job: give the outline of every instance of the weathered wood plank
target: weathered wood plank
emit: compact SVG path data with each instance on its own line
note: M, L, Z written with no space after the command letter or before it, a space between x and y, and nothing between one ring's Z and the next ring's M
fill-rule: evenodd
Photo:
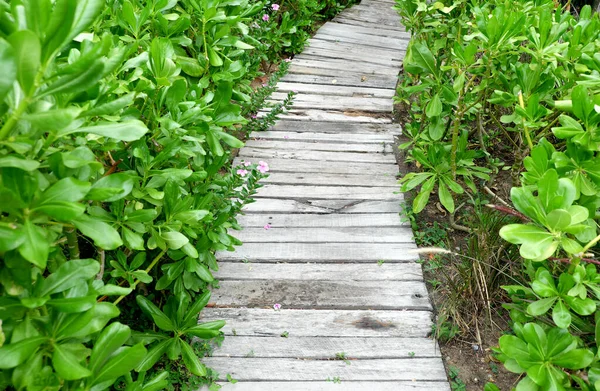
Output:
M287 82L295 82L309 84L332 85L349 86L370 87L387 89L395 91L396 88L397 78L388 76L376 75L369 75L367 78L365 75L355 74L340 74L334 77L330 76L317 75L299 74L288 73L280 80Z
M255 140L250 139L245 143L245 147L258 148L280 150L311 150L315 151L344 152L383 153L389 154L394 152L390 143L370 144L363 145L359 144L348 144L337 142L333 143L321 142L303 142L287 140L283 141Z
M270 198L261 198L254 203L247 205L244 209L244 213L310 213L329 214L333 213L350 214L379 213L399 213L403 210L401 202L396 200L384 201L376 200L372 201L340 200L311 200L307 199L297 200L286 200Z
M276 228L289 227L320 227L324 228L333 227L406 227L410 226L408 221L397 213L379 213L377 214L329 214L325 215L319 214L252 214L239 216L237 220L239 224L246 228L255 227L264 227L267 223Z
M336 42L328 40L313 39L309 41L309 48L329 51L338 54L348 53L356 55L360 55L361 53L365 56L374 57L376 56L387 61L402 62L406 51L381 48L364 48L359 45L343 42Z
M302 281L288 280L227 280L219 282L220 288L212 291L211 302L220 307L272 308L275 303L281 304L283 309L324 309L347 310L432 310L427 295L427 289L422 281Z
M335 360L301 360L285 358L278 359L256 358L227 358L216 357L204 359L206 365L222 373L220 380L225 380L225 372L229 370L233 378L242 381L286 380L293 381L323 381L328 378L338 377L343 381L362 381L417 380L440 381L446 380L446 373L441 360L437 358L384 359L355 360L349 365L343 361Z
M239 151L239 158L260 158L264 160L268 158L283 159L305 160L331 162L358 162L367 163L390 164L396 164L395 156L391 153L386 154L380 153L367 153L334 151L304 150L272 150L260 148L256 148L248 146Z
M339 23L346 23L350 24L354 21L355 22L365 22L371 25L379 26L383 26L387 29L395 26L399 23L388 18L382 17L375 15L365 18L360 16L348 14L337 16L334 20Z
M364 264L350 264L344 263L338 264L304 263L245 263L239 262L223 262L219 264L219 270L213 274L221 281L228 280L249 280L264 279L320 281L329 281L333 279L342 280L369 281L423 281L423 276L420 263L385 263L379 264L375 262L368 265Z
M383 73L375 70L367 70L365 71L348 73L348 71L343 69L336 69L332 67L323 68L310 66L298 65L293 62L289 70L289 74L297 74L313 76L327 76L337 80L338 77L351 78L355 81L355 85L359 86L364 85L364 82L370 77L377 77L384 80L391 85L397 82L397 76L390 72ZM336 84L334 81L332 84Z
M291 337L309 336L314 337L403 337L418 338L428 337L431 332L432 320L432 313L428 311L400 311L356 310L352 311L338 310L284 310L276 311L272 309L216 308L205 308L201 313L201 322L223 319L227 322L223 329L224 335L234 335L243 336L280 336L282 332L287 331Z
M305 59L323 61L330 59L344 60L349 61L360 61L364 63L368 63L393 67L397 69L401 69L401 61L391 58L376 56L378 57L371 56L360 59L360 54L340 51L332 51L323 49L307 47L302 54L295 56L295 59Z
M252 262L343 262L369 263L381 261L388 262L410 262L418 259L415 243L379 243L375 244L367 243L356 244L352 243L272 243L267 246L261 243L247 243L240 247L234 252L218 252L216 258L224 261L245 260Z
M331 35L342 35L346 33L360 33L368 35L383 36L394 38L399 38L410 39L410 33L393 29L389 29L381 27L377 28L370 27L354 26L352 27L344 24L331 21L320 27L319 32L325 32Z
M333 85L327 85L309 84L297 83L279 82L277 85L277 90L280 94L274 93L272 96L275 100L287 96L287 92L292 91L296 91L300 93L305 93L326 95L333 96L347 96L384 98L391 101L392 98L395 94L393 90L386 89L359 87L352 87ZM285 96L283 94L285 91Z
M318 39L327 41L351 43L357 45L372 47L392 48L401 51L405 51L408 47L408 40L401 40L393 38L381 37L372 38L372 36L365 36L365 34L333 35L317 32L313 39Z
M269 164L271 172L284 172L317 173L321 172L326 173L357 174L372 175L370 174L381 175L398 175L398 167L391 164L368 163L340 162L329 161L331 162L290 159L266 158L260 158ZM249 157L243 158L239 157L234 160L234 164L236 165L243 161L255 161L258 159Z
M375 23L363 20L351 18L347 18L340 14L331 21L340 24L354 26L359 26L367 28L372 28L383 27L387 30L392 30L396 31L405 32L406 30L404 26L400 25L393 24L389 24L384 26L376 24Z
M327 143L338 142L343 142L346 144L358 144L363 145L372 144L393 143L394 139L394 134L378 133L365 134L363 133L326 133L283 131L268 131L254 132L250 134L250 139L263 140L295 141L304 142L323 142Z
M361 123L378 123L391 124L392 121L390 117L384 114L378 113L374 113L374 114L351 110L345 111L319 110L313 109L292 109L278 116L279 118L289 120L330 122ZM258 117L262 118L270 113L269 109L258 111Z
M288 242L305 243L408 243L413 241L412 227L369 227L368 229L361 227L295 228L297 227L275 227L266 230L263 228L247 228L241 231L233 231L229 232L245 243L284 243Z
M336 353L344 353L351 363L354 359L373 358L410 358L409 352L414 353L414 358L421 358L440 357L440 351L435 341L428 338L360 338L340 337L336 338L328 337L257 337L239 336L225 339L222 345L213 351L212 357L298 358L309 359L336 360Z
M312 59L308 59L300 57L295 57L292 63L297 66L325 69L335 69L336 71L340 71L340 67L344 67L348 65L348 62L340 59L324 59L320 60ZM379 74L397 76L399 72L400 67L383 65L368 63L357 62L352 64L352 71L356 73Z
M394 188L386 187L370 187L318 186L288 185L266 185L259 189L255 197L260 198L306 199L354 200L358 201L373 200L401 200L401 198Z
M275 172L270 174L267 178L262 179L260 183L269 184L289 184L312 185L346 186L369 187L375 186L382 187L393 187L397 189L399 186L394 175L366 175L344 174L334 174L312 173L307 175L306 173L281 173Z
M314 109L343 110L355 110L388 113L392 110L392 100L385 98L379 98L355 96L355 97L318 94L299 93L294 98L292 107L296 109L303 109L301 108ZM287 98L287 93L273 93L267 102L272 103L278 103Z
M386 136L390 134L401 134L401 128L398 124L384 123L338 123L327 121L314 121L308 122L288 120L279 120L271 129L272 131L285 130L283 131L307 132L338 133L378 134L385 134Z
M450 386L446 381L442 382L435 381L388 381L384 382L378 381L365 382L361 381L344 381L340 384L333 383L332 381L324 381L302 382L293 381L285 382L246 382L242 381L234 384L228 382L219 383L222 387L221 391L264 391L268 390L303 391L403 391L450 391Z

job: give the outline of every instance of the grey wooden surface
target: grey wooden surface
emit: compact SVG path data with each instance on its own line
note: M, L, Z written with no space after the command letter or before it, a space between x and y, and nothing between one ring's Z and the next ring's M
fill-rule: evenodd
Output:
M217 372L224 391L400 391L407 390L450 391L436 340L430 338L433 316L410 225L402 214L403 198L398 189L394 142L401 129L391 119L396 81L410 37L404 30L393 7L394 0L364 0L324 25L309 42L305 51L293 59L289 72L279 83L269 102L274 104L285 99L290 91L297 92L292 108L268 131L253 133L233 163L267 161L270 167L270 175L238 220L242 230L229 232L245 243L234 252L219 252L220 270L214 274L219 280L219 288L214 289L209 307L202 312L200 322L221 319L226 320L224 344L203 361ZM232 384L226 381L228 373L239 382Z

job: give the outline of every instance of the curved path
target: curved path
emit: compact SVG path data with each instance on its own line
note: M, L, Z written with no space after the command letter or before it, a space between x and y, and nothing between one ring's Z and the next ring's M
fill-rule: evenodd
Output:
M398 172L392 145L400 127L391 123L392 99L403 56L410 36L404 32L391 0L363 0L361 4L348 9L320 28L303 53L294 58L289 72L279 84L273 99L282 100L289 91L298 91L293 107L271 130L251 135L238 160L268 162L272 173L239 221L245 230L235 234L245 243L235 253L218 253L220 289L213 292L214 307L205 309L202 320L226 319L225 342L205 363L220 373L224 382L227 374L239 381L235 384L224 383L223 391L342 391L450 390L437 343L429 338L432 328L432 310L416 254L410 226L402 222L396 176ZM281 304L281 310L272 309L275 304Z

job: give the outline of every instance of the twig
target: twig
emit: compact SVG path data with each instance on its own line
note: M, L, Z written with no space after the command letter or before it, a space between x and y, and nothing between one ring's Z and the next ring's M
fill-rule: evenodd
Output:
M567 258L559 258L551 257L548 259L555 261L564 262L562 263L572 264L571 259ZM598 265L600 265L600 261L588 258L580 258L580 260L585 262L592 263Z
M490 189L486 186L484 185L483 187L484 191L493 197L494 197L494 199L498 201L505 206L510 208L510 206L508 203L498 196Z
M465 232L470 233L471 233L471 230L469 228L462 225L460 225L455 222L454 213L450 213L452 214L449 214L449 220L450 226L454 229Z
M99 263L100 261L100 269L97 275L96 276L96 280L102 280L105 269L105 251L104 249L100 249L99 252L100 258Z
M506 214L514 216L520 219L524 222L530 222L529 218L523 214L509 207L501 206L502 205L487 204L486 206L493 209L497 210Z

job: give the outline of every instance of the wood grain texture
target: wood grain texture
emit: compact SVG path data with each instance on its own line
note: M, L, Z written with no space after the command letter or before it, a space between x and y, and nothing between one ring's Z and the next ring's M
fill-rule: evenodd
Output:
M261 160L269 163L270 172L307 173L359 174L362 175L383 175L391 178L398 175L398 167L393 164L370 163L339 161L318 161L291 159L245 156L247 157L239 157L234 160L234 165L237 165L244 161L256 162ZM397 198L402 199L401 194Z
M365 154L367 153L371 154L372 153L393 154L392 144L383 142L377 144L375 143L366 145L354 144L348 144L337 142L332 143L322 142L314 142L294 141L286 140L282 141L258 140L254 140L250 139L245 144L246 147L278 150L288 150L293 151L298 150L305 151L309 150L316 151L341 152L357 152Z
M274 303L280 303L284 309L324 309L347 310L432 310L424 282L420 281L348 281L330 280L326 281L266 280L229 280L221 281L219 289L213 290L211 302L221 307L233 308L242 306L246 308L272 308Z
M260 158L264 160L268 158L301 160L320 161L331 162L335 161L340 162L355 162L368 163L389 164L396 165L396 160L394 154L390 152L386 154L382 153L368 153L337 151L303 150L301 149L291 150L269 149L255 148L248 146L240 151L239 158Z
M280 185L270 184L264 186L257 191L256 198L262 198L309 199L355 200L359 201L370 200L396 200L400 201L401 197L397 193L397 189L386 187L370 187L338 186L315 186L293 185Z
M381 75L370 75L347 73L341 73L335 76L320 75L296 73L289 73L280 79L285 82L292 82L308 84L329 85L335 86L368 87L387 89L395 92L396 77Z
M213 274L221 281L230 280L251 280L270 279L304 281L328 281L332 280L371 281L423 281L423 276L420 265L415 263L381 263L373 262L369 265L341 263L332 264L312 263L297 264L291 263L272 263L268 264L262 263L222 262L219 266L219 270Z
M277 91L280 93L275 93L271 96L275 99L280 99L284 97L283 93L286 93L290 91L297 91L301 93L319 94L333 96L353 96L368 97L383 98L388 99L388 104L394 95L394 91L387 89L360 87L352 87L331 85L305 84L299 83L279 82L277 85Z
M402 61L405 52L396 50L383 48L367 48L357 45L340 41L323 40L317 39L313 39L309 41L309 48L327 50L336 53L341 53L360 54L362 53L367 56L377 56L383 59L398 61ZM338 58L344 58L343 56Z
M227 335L232 335L243 336L280 336L284 331L288 331L291 337L305 336L312 337L394 337L426 338L431 333L432 313L427 311L327 310L298 310L292 309L276 311L272 309L218 308L206 308L201 313L200 322L216 320L225 320L226 324L222 330Z
M293 108L300 109L304 108L308 109L347 110L361 110L363 111L389 113L391 109L392 103L389 99L355 96L336 96L317 94L300 93L294 97ZM286 99L287 94L278 93L274 93L268 103L279 103Z
M246 243L234 252L217 252L217 258L224 261L241 260L252 262L340 262L371 263L380 261L391 262L412 262L418 259L415 243L357 243L271 243L267 246L263 243Z
M394 142L394 134L387 134L387 131L376 133L352 133L348 132L332 133L310 132L302 132L275 130L268 130L270 131L253 132L249 135L251 140L269 140L286 141L309 142L342 143L346 145L353 144L359 144L364 146L368 144L376 144L380 145L383 143L390 144Z
M293 64L304 67L318 68L323 69L334 69L338 71L345 66L347 66L347 61L340 59L336 59L330 58L318 60L299 57L294 59ZM398 75L398 67L391 65L385 65L369 63L364 63L362 64L353 66L352 71L359 73L376 74L396 76Z
M309 228L281 227L274 226L268 229L261 228L247 228L241 231L230 231L229 234L233 235L245 243L258 243L262 242L271 243L285 243L289 242L302 243L409 243L414 241L411 227L369 227L367 230L363 227L330 227L326 228L318 227Z
M278 117L282 119L301 121L343 122L352 123L366 123L391 124L392 121L389 115L381 113L377 113L349 110L340 111L332 110L302 109L291 109ZM267 109L258 111L257 116L261 119L271 111Z
M440 357L440 350L435 341L428 338L403 338L391 337L387 338L335 337L258 337L238 336L225 339L222 345L213 351L212 357L248 357L263 358L267 357L276 358L289 358L335 360L337 353L344 353L350 362L356 359L369 358L410 358L410 352L414 353L414 358L421 358Z
M402 204L396 200L390 201L374 201L364 200L358 203L353 200L311 200L307 199L297 200L293 200L261 198L254 203L248 205L243 209L244 213L253 214L263 214L268 213L272 214L287 213L291 214L302 213L333 214L331 213L350 214L399 213L402 211Z
M408 219L400 216L396 213L362 214L277 214L266 214L250 214L241 216L237 218L239 224L246 228L253 227L263 227L268 223L273 228L293 227L297 228L304 227L324 228L345 227L362 227L366 228L377 227L410 227Z
M386 175L377 175L341 174L333 174L313 173L309 174L303 173L279 173L275 172L270 174L267 178L261 180L261 183L268 184L285 184L308 185L352 186L363 187L392 187L397 190L399 185L394 175L390 174Z
M396 124L382 122L378 123L342 122L320 121L303 121L287 120L281 119L269 130L276 131L313 132L333 134L346 133L369 135L383 135L387 136L401 133L401 127Z
M371 27L351 26L333 21L332 21L322 26L319 30L321 32L327 33L331 35L344 35L348 33L358 33L376 36L383 36L393 38L397 38L410 39L410 33L396 29L390 29L382 27L375 29Z
M450 387L447 382L429 381L387 381L383 382L379 381L343 381L339 384L328 381L322 381L304 382L300 381L278 382L248 382L242 381L235 384L229 383L218 383L222 386L221 391L325 391L450 391ZM206 391L208 388L202 388L201 391Z

